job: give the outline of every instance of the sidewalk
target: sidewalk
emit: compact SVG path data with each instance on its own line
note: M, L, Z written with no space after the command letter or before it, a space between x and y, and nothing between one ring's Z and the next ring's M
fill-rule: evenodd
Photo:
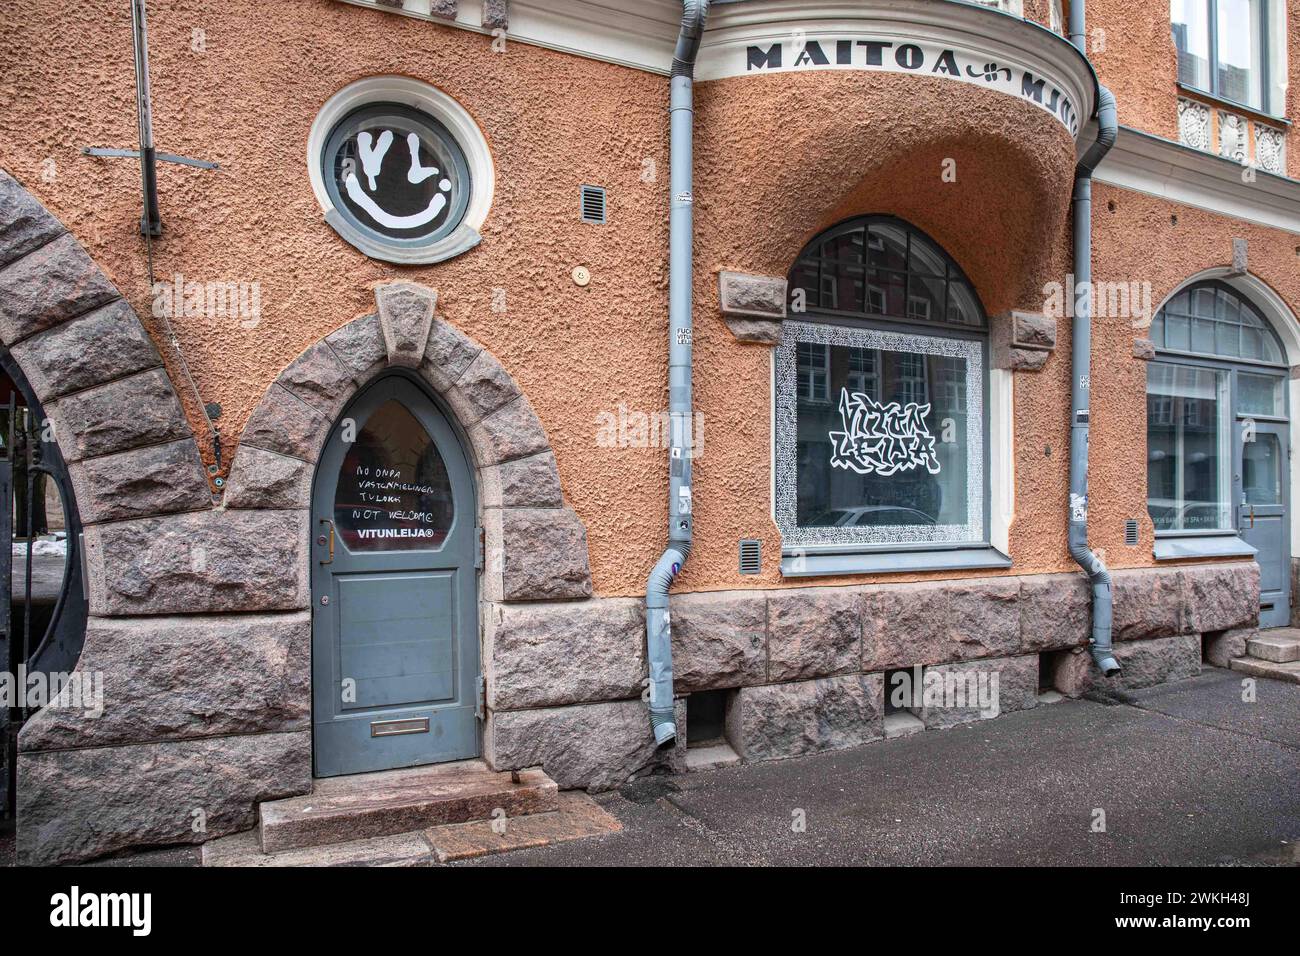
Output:
M597 798L624 826L619 834L473 860L454 865L1092 865L1300 865L1300 686L1269 680L1256 680L1256 703L1242 702L1242 674L1211 668L1197 678L1130 693L1116 702L1064 701L945 731L936 730L836 753L670 777L651 777ZM196 865L197 849L179 846L100 862L108 866ZM12 865L12 836L0 836L0 865ZM1092 832L1094 810L1105 811L1106 832ZM791 829L799 810L807 826L803 833Z
M640 781L600 802L625 825L620 834L467 862L459 865L864 865L1129 865L1300 864L1300 687L1269 680L1256 681L1257 702L1242 703L1242 674L1211 668L1196 678L1128 694L1123 703L1065 701L946 731L932 731L832 754ZM1095 808L1105 811L1106 833L1091 831ZM798 810L806 820L806 832L791 831Z

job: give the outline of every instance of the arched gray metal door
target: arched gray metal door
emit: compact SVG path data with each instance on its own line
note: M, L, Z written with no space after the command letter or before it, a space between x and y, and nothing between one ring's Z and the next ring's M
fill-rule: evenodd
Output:
M469 758L479 755L476 698L479 663L477 632L476 507L472 474L457 436L423 389L405 375L389 374L369 386L344 410L319 460L313 497L313 704L315 775L332 776Z

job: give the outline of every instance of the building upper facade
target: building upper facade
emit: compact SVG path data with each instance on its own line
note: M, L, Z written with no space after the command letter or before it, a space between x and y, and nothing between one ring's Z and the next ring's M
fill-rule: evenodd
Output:
M180 3L151 7L154 131L160 150L218 163L218 171L163 163L159 171L165 229L146 251L138 235L139 174L131 162L83 155L85 146L131 146L137 139L129 30L106 17L60 52L40 43L43 26L65 14L60 0L24 0L27 9L4 33L15 89L0 163L60 217L152 324L209 468L226 478L241 435L296 358L373 306L372 285L403 278L438 290L438 316L481 343L515 378L549 436L566 500L584 522L597 594L638 594L662 530L661 450L649 425L664 408L668 156L666 80L682 7L674 0L461 2L338 0L239 4L199 15ZM1224 85L1197 91L1165 5L1091 4L1084 56L1065 37L1070 10L1047 4L747 0L713 4L697 65L695 158L697 403L708 449L696 467L697 547L679 585L687 590L796 584L796 565L769 560L797 548L889 547L888 535L844 529L833 486L857 475L847 452L820 491L792 483L778 417L849 383L879 382L878 404L924 387L952 411L967 454L904 468L914 490L889 504L936 520L902 544L977 546L999 552L981 566L998 571L1067 571L1062 449L1068 441L1068 346L1030 348L1036 368L1010 368L1005 357L1011 313L1042 313L1048 288L1065 286L1071 268L1070 201L1077 155L1094 141L1098 81L1116 92L1123 130L1097 176L1095 260L1101 278L1150 283L1151 313L1192 277L1233 262L1231 238L1249 240L1251 271L1294 310L1300 189L1294 180L1178 143L1179 99L1226 105ZM1091 526L1104 548L1136 520L1139 544L1114 556L1119 566L1155 561L1140 441L1146 366L1133 358L1133 322L1098 324L1097 347L1122 360L1099 364L1093 445L1100 473ZM783 278L818 301L775 350L737 340L719 312L718 275L728 271ZM221 460L162 320L191 283L248 285L259 293L256 315L180 314L173 330L203 401L220 404ZM938 349L920 370L906 352L843 341L837 297L881 335L917 334ZM1267 78L1289 61L1272 52L1254 80L1232 80L1259 93L1246 119L1289 131ZM755 578L736 574L736 541L761 538L769 561ZM861 561L825 581L870 580L899 566ZM834 402L815 413L842 423L825 431L850 435ZM962 348L975 355L958 374L949 361ZM841 530L810 534L810 518ZM1237 63L1231 48L1204 62ZM943 482L921 477L939 461Z

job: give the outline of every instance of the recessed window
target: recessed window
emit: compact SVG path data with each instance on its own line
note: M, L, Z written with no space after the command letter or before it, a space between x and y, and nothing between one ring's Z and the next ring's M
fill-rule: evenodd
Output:
M1282 105L1270 77L1276 66L1269 59L1285 57L1284 47L1272 42L1273 22L1267 0L1171 0L1171 28L1178 55L1178 80L1180 84L1262 112L1279 112Z
M887 217L871 217L842 225L813 241L791 272L791 287L808 308L785 325L777 356L777 518L786 549L859 547L866 549L985 543L987 499L985 466L987 327L985 317L963 273L937 245L906 223Z
M1258 466L1278 438L1259 423L1285 421L1288 372L1279 338L1256 307L1233 288L1220 281L1200 281L1172 297L1153 320L1150 333L1159 358L1148 366L1147 394L1148 509L1156 532L1233 532L1241 523L1234 514L1234 504L1253 505L1255 497L1276 498L1276 472Z
M372 258L403 264L422 264L442 261L464 252L481 241L478 231L490 207L494 175L488 147L476 125L460 105L433 87L410 78L381 76L359 81L339 92L325 104L312 127L308 151L313 185L329 225L351 244Z

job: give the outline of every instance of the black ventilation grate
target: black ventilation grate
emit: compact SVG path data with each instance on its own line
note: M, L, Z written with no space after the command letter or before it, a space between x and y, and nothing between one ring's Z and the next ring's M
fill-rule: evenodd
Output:
M598 224L606 224L606 191L603 187L584 185L581 188L581 217L583 221Z
M743 575L755 575L761 573L761 541L754 539L742 539L739 543L739 573Z
M1138 528L1138 521L1135 519L1127 519L1125 523L1125 534L1124 536L1125 544L1129 546L1135 546L1139 543Z

